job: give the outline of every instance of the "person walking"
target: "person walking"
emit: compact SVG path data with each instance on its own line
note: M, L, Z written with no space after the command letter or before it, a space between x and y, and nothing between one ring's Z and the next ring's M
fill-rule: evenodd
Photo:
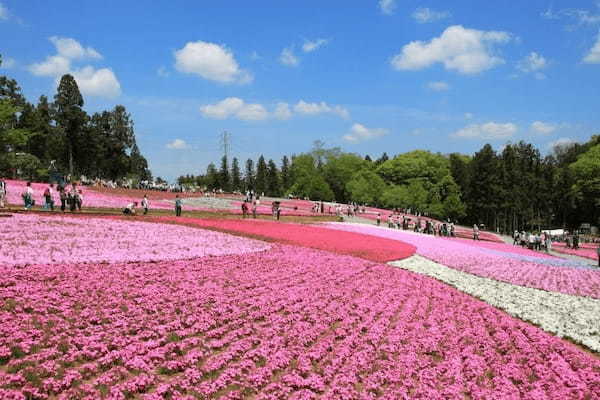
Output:
M247 203L248 202L244 201L241 206L242 214L243 218L246 218L248 214L248 208Z
M479 228L477 224L474 224L473 227L473 240L479 240Z
M377 213L377 217L376 220L377 226L380 226L381 220L381 214L379 213Z
M65 211L68 199L68 196L64 187L62 185L58 187L59 193L59 197L61 204L61 210L64 214Z
M175 204L175 209L176 215L177 217L181 216L182 210L182 199L180 199L179 195L176 195Z
M78 189L80 190L77 190L75 200L76 198L76 202L77 210L80 211L81 211L83 202L83 194L82 189Z
M45 200L43 208L45 209L49 209L54 212L53 188L53 184L51 183L45 190L43 194L44 200Z
M74 213L77 208L77 192L76 183L72 183L72 185L68 193L68 197L67 201L70 207L70 211Z
M0 208L5 208L6 204L7 190L6 183L0 176Z
M257 217L257 202L256 200L252 202L252 214L254 219L258 218Z
M26 187L23 193L22 192L22 196L24 203L24 209L28 211L31 207L35 205L34 195L34 191L32 187L31 186L31 182L27 182Z
M146 215L148 214L149 206L149 202L146 194L145 194L141 202L141 205L144 210L143 214Z

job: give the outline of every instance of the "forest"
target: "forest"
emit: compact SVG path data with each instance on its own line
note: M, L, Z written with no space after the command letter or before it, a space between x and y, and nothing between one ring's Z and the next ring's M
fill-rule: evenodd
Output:
M389 157L386 152L376 159L342 151L338 148L326 148L323 142L317 141L310 152L283 157L279 166L271 159L267 161L262 155L255 161L249 158L242 166L237 158L222 158L219 165L209 164L205 174L180 176L177 183L228 191L241 191L251 190L270 196L293 196L315 200L335 201L343 203L353 202L390 208L408 209L438 218L455 220L465 224L484 224L487 228L504 232L512 232L516 229L543 229L563 227L576 230L584 223L600 225L600 135L594 135L587 143L572 143L555 146L549 154L544 156L534 145L525 142L509 143L499 153L488 143L473 155L433 153L425 150L416 150Z
M72 75L66 74L61 78L52 102L43 94L35 105L26 100L17 82L6 76L0 76L0 176L14 177L18 176L34 180L45 181L49 179L48 166L53 160L57 170L72 176L82 176L114 180L128 178L135 180L148 180L152 178L147 161L142 155L136 143L133 120L123 105L117 105L113 109L88 115L83 108L84 100Z

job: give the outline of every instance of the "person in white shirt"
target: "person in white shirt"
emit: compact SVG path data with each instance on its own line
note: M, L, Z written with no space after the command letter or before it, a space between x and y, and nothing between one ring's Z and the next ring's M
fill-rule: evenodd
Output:
M136 213L136 207L138 203L136 202L132 202L128 204L127 205L123 210L123 214L128 215L135 215Z
M147 196L148 195L144 195L143 200L142 198L141 206L143 207L144 211L143 215L144 214L145 216L148 212L149 208L149 202Z
M0 179L0 208L4 208L5 206L7 190L6 188L6 184L4 180Z
M22 196L24 203L24 209L29 210L35 203L33 196L34 198L34 191L32 187L31 186L31 182L27 182L25 191L23 192Z

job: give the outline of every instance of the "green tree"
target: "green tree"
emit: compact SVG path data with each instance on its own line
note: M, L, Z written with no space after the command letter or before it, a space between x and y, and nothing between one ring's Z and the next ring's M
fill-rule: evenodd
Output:
M281 182L282 192L287 192L292 183L291 181L290 168L290 163L288 157L284 155L282 159L281 174Z
M332 190L337 201L347 203L350 197L347 187L347 184L355 174L364 168L367 168L368 164L363 158L355 154L345 153L340 153L342 154L330 155L327 159L327 163L322 166L322 174L331 189Z
M269 196L277 197L281 195L281 186L280 181L279 172L275 163L271 158L268 163L267 176L267 192Z
M239 191L243 190L241 174L238 160L235 156L232 161L231 174L231 178L232 190L235 191Z
M378 167L377 172L383 177L386 182L396 184L405 184L414 179L422 179L433 184L439 182L442 178L450 173L450 165L448 159L440 154L435 154L428 151L418 150L399 155L394 158L387 161Z
M495 228L496 224L496 218L500 203L500 196L499 198L501 180L500 171L500 160L490 144L486 144L480 151L475 154L469 165L470 174L469 185L469 189L467 193L467 205L471 222L478 223L484 223L489 227Z
M261 155L258 160L257 165L256 171L255 186L255 191L258 195L262 195L262 193L267 193L267 169L268 171L267 165L263 156Z
M221 159L221 167L219 171L219 187L224 191L229 192L231 189L231 180L229 172L228 161L227 156L223 156Z
M74 153L82 128L86 121L86 115L82 108L84 104L83 98L79 90L77 83L72 75L68 74L62 76L58 88L57 93L54 98L54 107L56 111L56 120L57 124L65 138L66 146L66 158L68 163L69 173L73 176L75 167L74 162Z
M207 171L205 177L205 183L208 190L218 189L219 188L220 180L219 174L217 170L215 165L211 162L207 167Z
M255 185L255 178L254 163L252 159L248 159L246 162L245 167L244 180L244 184L245 190L253 190Z
M307 197L313 200L319 200L330 201L334 199L333 192L317 168L317 163L314 157L310 154L302 154L292 158L291 175L293 183L288 192L303 198Z
M382 178L373 171L368 169L364 169L353 175L346 185L346 189L351 200L360 204L370 204L368 205L380 204L381 197L386 189L386 185Z

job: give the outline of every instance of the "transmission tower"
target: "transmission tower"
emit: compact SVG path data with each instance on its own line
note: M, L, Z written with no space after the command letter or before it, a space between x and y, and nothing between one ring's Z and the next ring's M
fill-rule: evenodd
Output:
M229 161L230 143L230 133L226 131L223 131L220 135L220 146L223 152L223 154Z

